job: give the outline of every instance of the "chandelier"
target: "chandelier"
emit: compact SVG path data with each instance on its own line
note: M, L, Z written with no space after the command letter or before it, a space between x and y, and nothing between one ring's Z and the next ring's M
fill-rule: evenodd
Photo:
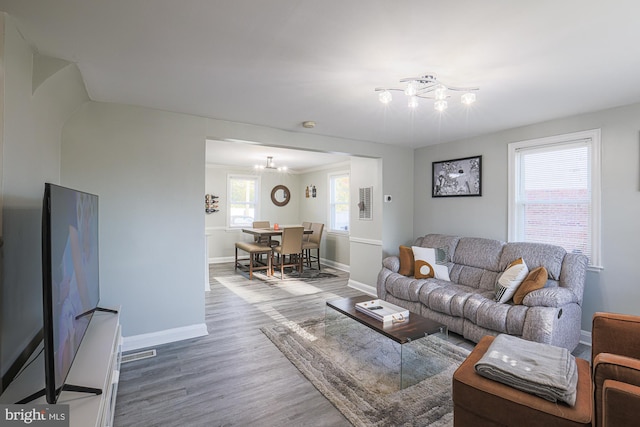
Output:
M387 88L379 87L374 90L379 93L379 99L382 104L389 104L392 100L392 96L391 91L402 91L408 98L408 107L414 109L418 106L418 98L429 99L434 100L434 109L440 112L445 111L448 107L447 99L451 97L450 92L466 92L459 97L463 105L469 105L476 101L476 96L474 92L480 89L477 87L459 87L447 85L437 80L436 76L430 75L425 75L420 77L402 78L399 83L406 83L405 88Z
M279 172L284 172L288 171L286 166L276 167L275 163L272 156L267 156L267 158L266 165L257 165L259 164L254 165L254 169L259 170L275 170Z

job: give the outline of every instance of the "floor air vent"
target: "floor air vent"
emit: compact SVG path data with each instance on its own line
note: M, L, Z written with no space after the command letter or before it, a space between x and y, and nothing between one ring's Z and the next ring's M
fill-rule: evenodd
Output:
M152 350L147 350L135 353L131 353L122 355L121 362L121 363L125 363L155 357L156 355L156 350L154 349L150 349Z

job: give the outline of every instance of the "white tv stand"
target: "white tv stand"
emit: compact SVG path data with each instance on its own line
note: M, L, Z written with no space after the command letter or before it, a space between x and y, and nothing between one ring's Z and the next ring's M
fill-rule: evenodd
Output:
M67 378L66 383L102 389L102 395L81 393L63 390L58 399L57 404L69 404L70 427L86 427L90 426L101 427L112 426L115 407L121 357L121 333L119 313L95 312L86 332ZM12 404L44 388L44 356L42 352L34 362L11 383L0 397L0 403ZM31 403L46 404L46 399L42 396ZM34 353L41 351L42 343Z

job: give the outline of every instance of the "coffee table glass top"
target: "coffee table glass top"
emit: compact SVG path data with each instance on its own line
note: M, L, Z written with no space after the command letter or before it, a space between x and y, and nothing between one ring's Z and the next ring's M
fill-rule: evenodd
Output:
M376 299L370 296L364 295L363 296L339 299L325 302L327 306L373 329L398 343L403 344L413 340L419 339L427 335L446 331L446 327L441 323L425 318L413 312L410 312L409 319L402 322L381 322L366 314L356 310L355 303Z
M355 309L355 304L376 299L369 296L364 296L327 301L325 317L325 339L338 344L342 349L344 357L352 357L361 367L355 375L376 376L380 378L395 378L400 389L413 385L429 377L436 375L448 366L439 355L424 349L421 343L437 334L447 336L448 332L446 325L423 317L411 311L408 319L400 322L383 322Z

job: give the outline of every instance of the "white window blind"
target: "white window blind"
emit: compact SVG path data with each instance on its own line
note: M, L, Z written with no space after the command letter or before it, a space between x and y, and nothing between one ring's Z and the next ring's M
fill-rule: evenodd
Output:
M592 137L575 139L568 135L552 138L521 143L511 149L513 166L512 176L513 188L510 192L510 233L509 240L555 244L564 248L567 252L585 254L593 265L599 265L599 158L596 151L599 146Z
M337 173L329 175L330 200L329 207L329 216L330 220L329 229L332 231L336 231L345 232L349 230L349 200L350 184L349 173Z
M251 227L252 223L259 215L259 180L256 176L233 175L228 175L228 221L229 227Z

